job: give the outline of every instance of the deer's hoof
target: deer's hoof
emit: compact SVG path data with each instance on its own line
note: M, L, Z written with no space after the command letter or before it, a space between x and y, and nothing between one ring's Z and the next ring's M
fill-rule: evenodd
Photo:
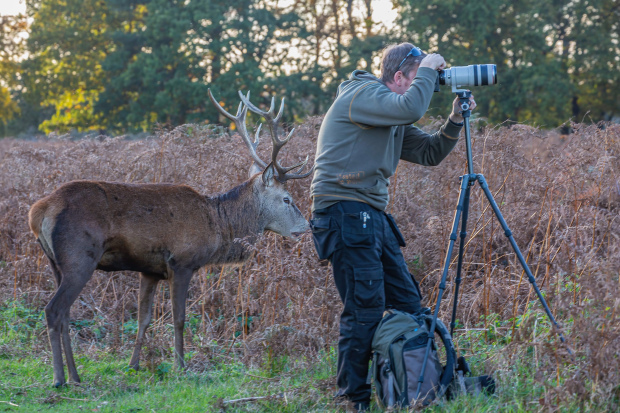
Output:
M66 385L66 382L62 381L55 381L54 383L54 387L57 388L59 388Z

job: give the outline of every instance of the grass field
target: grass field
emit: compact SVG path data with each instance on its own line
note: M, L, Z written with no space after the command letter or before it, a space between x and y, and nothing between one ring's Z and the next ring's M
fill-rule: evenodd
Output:
M71 335L83 383L53 390L51 360L42 310L55 292L49 265L27 226L27 212L32 203L65 182L76 179L96 179L127 182L170 182L188 184L204 194L222 192L245 180L249 159L239 138L202 125L186 125L143 140L101 137L76 139L55 135L39 140L0 140L0 411L249 411L337 411L331 397L335 390L335 350L341 306L328 266L318 261L308 234L297 244L269 234L260 239L252 259L240 268L206 267L197 272L191 283L185 332L187 371L177 372L172 367L172 328L168 287L160 283L139 373L126 368L137 327L137 274L96 272L72 308ZM473 190L456 340L460 354L468 356L476 374L494 374L500 386L495 397L463 398L431 408L438 411L617 411L620 398L620 125L573 125L574 134L564 136L520 125L473 131L476 172L483 172L552 310L562 326L576 357L570 357L551 329L503 233L479 191ZM389 211L395 216L408 243L403 252L411 271L421 282L427 305L434 304L459 186L457 177L465 173L464 145L462 141L441 165L432 169L402 163L391 182ZM314 152L320 118L313 118L298 127L283 160L289 164ZM303 213L309 214L308 181L292 183L290 190ZM448 322L453 286L451 275L440 314ZM225 403L237 399L268 396L272 398Z
M94 345L78 340L74 343L80 350L76 361L83 382L56 389L50 386L51 353L38 347L44 338L44 315L15 303L8 303L1 310L4 326L22 326L8 331L0 344L0 402L0 411L49 411L62 412L85 411L116 412L201 412L224 411L255 412L335 412L341 409L332 400L335 384L336 351L333 347L320 351L311 358L294 359L286 356L266 360L260 365L246 364L232 349L221 348L208 358L199 353L187 355L188 370L181 372L172 369L172 359L153 357L152 351L139 372L126 367L131 353L128 345L113 351L101 341ZM527 411L548 409L544 386L535 376L538 360L533 346L519 349L509 347L500 335L487 344L483 329L473 329L459 335L457 344L468 357L475 375L481 374L492 364L499 391L493 396L463 397L436 405L427 410L440 412L485 411ZM540 323L539 335L548 333L548 324L541 314L531 313ZM562 405L562 411L582 411L575 400ZM613 404L598 403L595 410L613 410ZM502 354L506 351L517 351L512 355ZM373 411L379 411L373 400Z

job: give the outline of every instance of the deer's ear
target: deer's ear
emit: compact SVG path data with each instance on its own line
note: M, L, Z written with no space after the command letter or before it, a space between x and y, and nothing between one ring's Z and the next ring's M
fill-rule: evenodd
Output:
M262 172L262 170L260 166L255 162L253 162L251 167L249 168L248 173L248 177L251 177L258 173Z
M275 172L274 168L273 163L270 163L264 170L262 173L262 180L264 184L264 185L268 187L273 185L275 178Z

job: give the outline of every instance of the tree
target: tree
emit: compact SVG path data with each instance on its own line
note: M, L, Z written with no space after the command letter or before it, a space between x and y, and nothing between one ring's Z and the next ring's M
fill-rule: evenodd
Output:
M6 135L6 124L20 114L20 109L10 90L18 85L19 60L24 52L24 43L23 38L19 36L26 30L27 25L25 16L20 15L16 16L0 16L0 122L0 126L2 130L2 136Z
M208 86L212 88L216 97L224 103L229 111L235 111L239 100L237 91L251 91L253 95L252 101L257 104L269 105L272 96L284 97L288 95L287 111L295 113L303 110L300 100L292 95L303 90L310 83L290 73L295 72L291 45L297 40L307 35L297 14L292 8L279 6L277 1L265 0L238 0L233 2L227 1L211 2L211 9L205 17L212 24L204 27L202 38L206 40L204 45L205 65L208 69L206 80ZM208 104L205 113L211 122L219 119L216 111ZM290 88L295 84L299 87L295 92ZM300 81L298 85L294 80Z
M615 116L620 116L620 44L620 3L616 0L582 0L575 3L572 12L572 24L564 47L569 62L571 79L576 89L572 99L572 111L576 121L581 121L589 118L595 120L603 119L608 120Z
M115 129L148 129L153 122L163 122L177 125L186 121L190 112L201 105L207 90L201 81L206 71L199 64L200 58L188 41L187 34L196 28L197 22L194 12L200 13L199 7L208 8L207 1L175 2L164 0L142 1L126 1L109 0L108 4L111 10L121 21L110 37L113 49L102 65L108 81L96 106L96 111L104 115L108 126Z
M23 70L25 83L29 85L31 94L40 94L41 106L53 108L53 115L40 124L40 129L46 132L53 130L65 131L70 129L85 130L103 128L102 116L94 111L94 105L107 80L101 66L104 59L112 51L108 35L111 29L116 23L105 2L100 0L65 0L61 2L53 0L31 0L27 2L29 14L33 19L28 40L29 60L23 64L28 70Z
M297 75L301 79L289 87L293 94L300 90L312 99L313 103L307 106L309 113L314 115L324 113L332 103L337 87L355 69L373 70L378 68L373 66L375 59L388 39L384 29L372 20L372 2L368 0L296 0L293 7L304 23L304 34L295 39L295 46L299 56L292 59Z
M477 112L489 117L490 122L501 122L507 119L530 122L547 127L556 127L582 111L576 105L584 94L583 82L593 82L592 66L616 71L611 76L601 73L593 85L598 98L606 99L600 85L618 85L618 62L610 64L618 54L617 42L618 10L612 6L614 0L554 0L507 2L492 0L454 4L431 0L396 0L396 4L400 9L398 25L403 28L398 38L405 39L404 34L414 33L409 38L426 50L440 52L452 66L482 63L497 64L499 85L472 89L480 105ZM445 112L452 97L443 92L433 103L435 114ZM606 108L614 105L607 98ZM610 36L610 30L616 30L615 35Z

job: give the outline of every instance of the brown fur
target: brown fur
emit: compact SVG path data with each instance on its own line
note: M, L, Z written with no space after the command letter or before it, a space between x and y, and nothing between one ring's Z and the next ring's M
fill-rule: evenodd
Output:
M214 196L203 196L188 186L167 184L132 184L90 181L74 181L63 185L51 194L35 203L29 212L29 225L49 259L56 279L58 290L46 308L46 315L54 362L54 382L57 387L65 382L61 350L61 335L66 356L68 370L72 380L80 382L73 360L68 332L69 308L95 270L112 271L130 270L141 272L139 314L139 331L130 365L137 369L144 332L150 321L155 287L160 280L167 279L170 284L175 330L175 346L177 366L183 367L183 342L182 333L185 315L185 302L190 279L195 271L206 264L233 264L243 262L249 254L243 243L234 240L247 237L252 240L267 228L286 236L307 229L307 223L293 203L281 202L288 194L282 185L272 180L265 184L260 173L224 194Z

